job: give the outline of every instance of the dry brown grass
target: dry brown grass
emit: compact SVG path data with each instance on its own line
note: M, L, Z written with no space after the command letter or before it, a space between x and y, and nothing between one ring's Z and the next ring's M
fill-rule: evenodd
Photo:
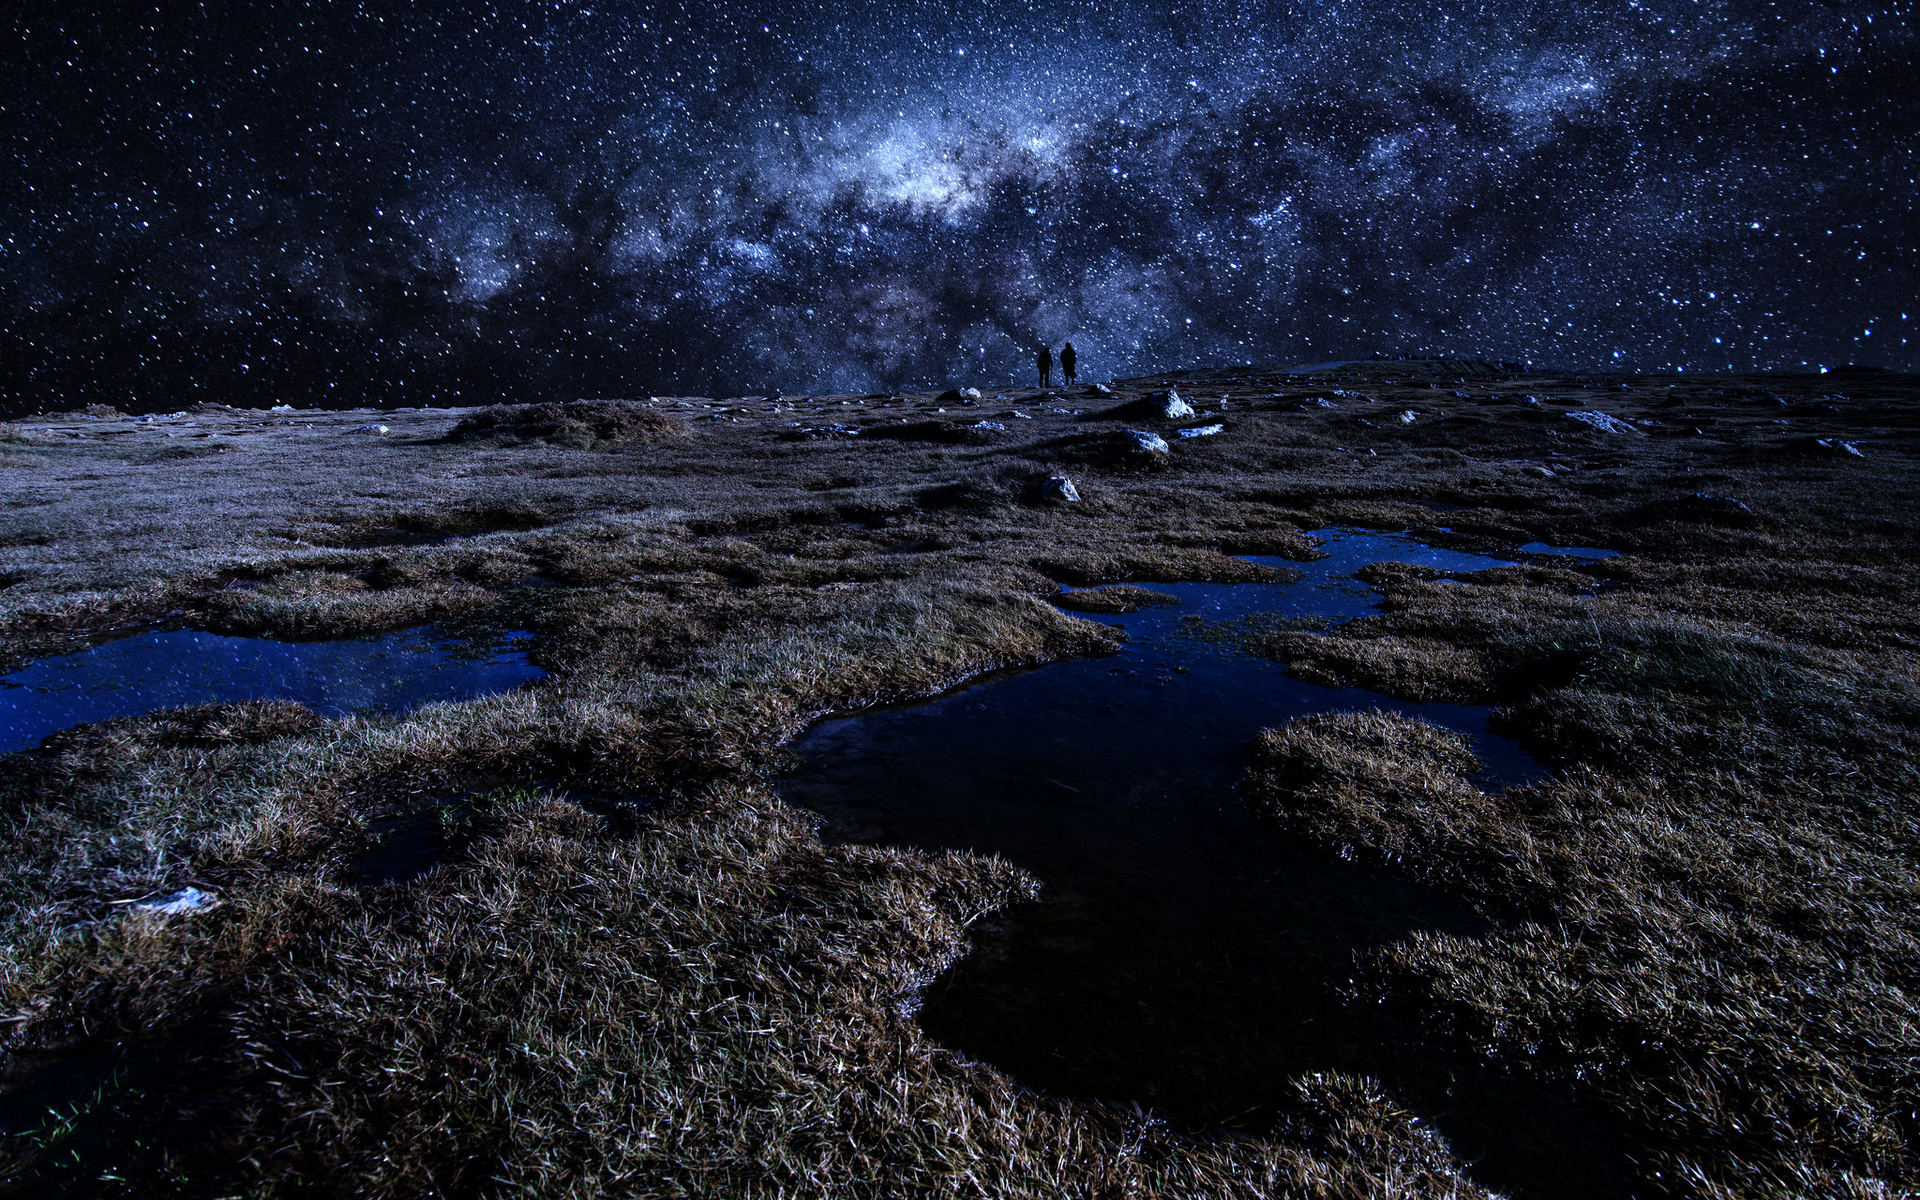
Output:
M1532 539L1626 550L1605 563L1541 559L1448 582L1415 568L1374 569L1383 614L1317 635L1298 625L1222 632L1318 681L1502 705L1500 724L1560 767L1553 779L1488 797L1461 779L1468 762L1448 736L1381 716L1306 723L1263 740L1252 794L1298 839L1459 892L1500 920L1483 938L1415 937L1372 958L1354 1000L1393 1005L1438 1048L1554 1081L1610 1113L1654 1187L1692 1195L1888 1195L1915 1186L1912 1056L1918 619L1914 396L1901 382L1814 407L1830 381L1517 380L1471 365L1379 364L1309 380L1253 368L1129 382L1105 406L1172 383L1228 428L1142 470L1032 389L1003 389L1032 420L937 413L935 397L787 400L776 413L689 398L594 413L497 413L448 441L463 413L195 413L170 425L43 419L1 457L11 502L0 520L0 661L162 615L281 636L359 633L459 614L532 628L542 688L394 717L323 722L277 707L157 714L72 733L8 762L0 787L1 1090L50 1061L93 1072L70 1112L0 1146L7 1180L33 1190L164 1192L746 1195L1478 1195L1440 1142L1365 1079L1274 1080L1284 1119L1259 1140L1178 1136L1132 1108L1056 1103L929 1044L909 1018L916 988L964 948L966 921L1030 885L994 860L824 846L762 786L780 745L819 714L929 694L987 670L1111 650L1115 635L1048 602L1066 584L1274 578L1235 555L1313 556L1304 530L1345 522L1503 554ZM506 784L521 790L483 815L442 870L400 887L358 891L346 883L380 816ZM967 424L1000 419L1006 434L787 441L788 423ZM221 905L169 921L118 904L195 884ZM655 802L632 835L616 835L587 794ZM1660 424L1611 438L1557 415L1572 406ZM1859 441L1866 459L1795 456L1780 447L1806 435ZM1040 504L1032 480L1070 473L1084 502ZM537 577L567 585L530 604L516 585Z
M581 401L494 406L478 411L458 422L447 435L450 441L488 439L503 442L545 442L582 450L626 443L652 443L686 437L685 423L656 409L631 401Z
M1115 585L1106 587L1065 592L1055 598L1055 604L1072 611L1107 614L1122 614L1135 612L1148 608L1179 605L1182 601L1178 597L1151 589L1124 585Z
M656 1195L1046 1196L1474 1195L1430 1134L1361 1081L1313 1078L1292 1083L1285 1141L1206 1141L1178 1135L1135 1110L1047 1102L928 1043L905 1015L917 988L964 947L965 922L1031 887L997 860L820 845L807 822L761 792L703 792L695 814L651 823L637 839L616 838L577 804L528 792L464 861L396 891L350 892L291 876L205 917L123 922L43 964L38 989L108 1029L194 1042L193 1080L228 1101L199 1123L137 1104L157 1083L133 1067L106 1091L83 1138L77 1126L14 1159L15 1180L57 1177L60 1152L83 1144L95 1169L201 1194L237 1188L259 1196L339 1189L373 1197L532 1191L545 1195L598 1195L625 1186ZM165 986L106 995L89 981L103 965L123 976L163 971Z

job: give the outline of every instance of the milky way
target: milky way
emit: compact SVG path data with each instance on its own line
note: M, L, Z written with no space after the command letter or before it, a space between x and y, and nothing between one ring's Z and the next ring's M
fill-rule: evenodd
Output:
M861 390L1024 378L1036 345L1073 340L1092 379L1192 363L1446 354L1584 369L1801 370L1853 361L1914 370L1920 357L1915 145L1920 123L1910 8L1686 0L1167 6L1035 3L956 15L934 4L699 6L609 2L435 9L341 5L27 7L14 15L1 88L9 181L0 197L0 382L12 411L102 401L150 408L191 401L420 404L595 395Z

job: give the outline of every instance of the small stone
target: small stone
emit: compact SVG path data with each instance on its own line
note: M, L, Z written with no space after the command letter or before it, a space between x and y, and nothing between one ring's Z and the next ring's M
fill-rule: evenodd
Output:
M382 435L386 434L390 431L388 426L383 424L371 424L355 428L352 432L369 434Z
M1405 410L1398 415L1398 419L1403 423L1413 424L1421 414L1414 410Z
M1564 414L1567 418L1584 424L1597 431L1618 434L1637 433L1638 431L1630 424L1599 411L1583 410L1581 411L1569 411Z
M1044 500L1068 503L1079 503L1081 497L1072 479L1066 476L1054 475L1045 478L1040 485L1040 494Z
M1155 456L1170 454L1170 445L1159 435L1152 432L1129 429L1122 432L1123 436L1132 442L1139 451Z
M1109 397L1113 395L1112 389L1107 385L1100 383L1093 383L1086 390L1086 394L1096 396Z
M834 439L859 437L860 433L858 428L835 423L801 428L786 436L797 439Z
M968 426L968 428L992 431L1005 431L1006 425L990 420L980 420Z
M1555 472L1550 468L1539 465L1530 465L1522 469L1522 474L1545 479L1555 478Z
M1223 423L1181 429L1177 431L1177 436L1184 439L1211 436L1224 432L1226 427Z
M210 906L217 900L213 895L195 887L190 886L159 900L138 902L132 906L135 910L168 915L175 915Z
M969 387L960 390L960 396L963 402L978 402L982 397L982 392L977 388Z
M1751 509L1741 501L1732 497L1711 495L1706 493L1694 493L1691 497L1692 506L1698 509L1741 514L1751 514Z

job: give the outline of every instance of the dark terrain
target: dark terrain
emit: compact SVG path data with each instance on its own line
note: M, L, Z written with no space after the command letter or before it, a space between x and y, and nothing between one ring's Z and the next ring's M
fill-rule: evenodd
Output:
M1362 867L1443 897L1455 918L1372 943L1324 987L1330 1005L1375 1006L1430 1060L1582 1112L1635 1196L1896 1196L1920 1187L1914 988L1920 984L1919 380L1870 371L1759 377L1515 375L1483 362L1357 362L1333 367L1196 370L1090 388L854 397L645 398L446 411L195 410L140 420L102 409L0 427L0 671L156 625L298 640L436 625L480 638L523 629L544 679L524 689L406 712L330 718L271 700L160 711L69 729L0 762L0 1186L24 1195L696 1195L763 1196L1481 1195L1488 1181L1443 1138L1446 1115L1358 1070L1278 1076L1251 1119L1210 1124L1141 1097L1044 1090L938 1040L915 1020L923 999L1011 954L999 915L1036 895L1034 878L996 856L829 838L776 791L786 745L821 717L932 696L989 672L1113 653L1122 635L1055 604L1065 586L1273 578L1247 555L1312 561L1318 528L1379 529L1517 564L1469 573L1385 562L1362 571L1380 611L1333 628L1257 623L1221 635L1300 680L1418 703L1478 705L1549 773L1491 792L1459 735L1396 712L1319 714L1266 729L1248 744L1239 798L1296 856ZM422 873L355 871L400 831L429 828L436 866ZM211 900L173 915L137 906L191 886ZM1609 559L1522 551L1532 543L1616 549ZM1167 418L1152 397L1172 387L1196 411Z

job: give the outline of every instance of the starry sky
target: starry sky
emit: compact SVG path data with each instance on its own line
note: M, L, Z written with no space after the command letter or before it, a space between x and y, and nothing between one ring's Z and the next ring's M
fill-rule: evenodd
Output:
M1852 362L1920 370L1920 102L1912 5L1733 0L1220 0L1203 5L1055 0L978 5L767 0L759 6L604 0L533 3L28 3L0 18L0 400L15 413L100 401L145 411L193 402L416 405L621 395L860 391L1025 379L1037 344L1074 341L1087 379L1180 366L1384 356L1469 356L1583 370L1809 370Z

